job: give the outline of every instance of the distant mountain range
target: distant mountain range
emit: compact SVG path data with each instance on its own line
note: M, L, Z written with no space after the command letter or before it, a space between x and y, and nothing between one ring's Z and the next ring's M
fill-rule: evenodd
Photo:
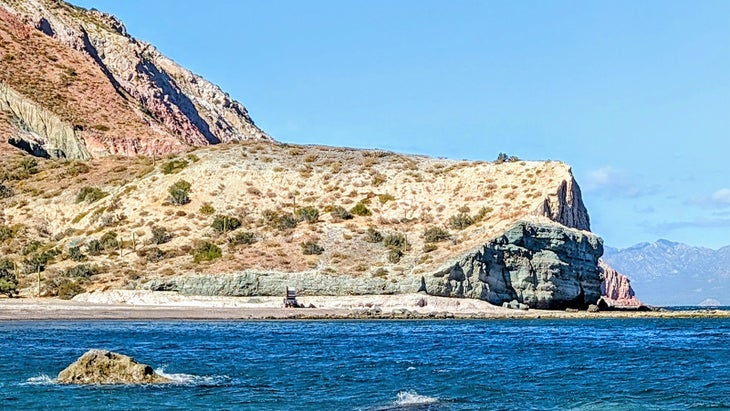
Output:
M715 305L730 305L730 245L716 250L663 240L659 240L652 243L641 243L625 249L619 249L607 246L605 248L603 259L618 271L628 276L638 298L650 305L696 305L700 304Z

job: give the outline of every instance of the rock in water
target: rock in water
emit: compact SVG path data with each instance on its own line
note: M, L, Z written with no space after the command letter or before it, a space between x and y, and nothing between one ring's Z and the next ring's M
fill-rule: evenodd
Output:
M151 366L138 363L129 356L103 350L89 350L75 362L59 373L57 382L63 384L135 384L168 383L172 381L154 372Z

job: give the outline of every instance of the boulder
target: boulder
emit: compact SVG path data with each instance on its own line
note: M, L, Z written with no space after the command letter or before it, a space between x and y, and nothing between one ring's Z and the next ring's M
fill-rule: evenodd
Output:
M61 384L148 384L171 383L171 380L154 372L151 366L138 363L129 356L103 350L89 350L75 362L59 373L56 381Z

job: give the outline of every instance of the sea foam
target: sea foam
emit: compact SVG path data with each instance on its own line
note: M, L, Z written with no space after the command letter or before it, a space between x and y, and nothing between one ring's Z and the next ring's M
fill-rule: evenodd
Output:
M156 373L173 381L174 384L187 385L214 385L221 384L230 378L226 375L203 376L181 373L166 373L164 367L155 370Z
M403 407L407 407L425 405L437 403L439 400L438 398L421 395L414 391L400 391L397 395L394 405Z
M26 384L31 385L51 385L56 383L55 379L52 378L47 375L43 374L41 374L41 375L33 377L31 377L26 380Z

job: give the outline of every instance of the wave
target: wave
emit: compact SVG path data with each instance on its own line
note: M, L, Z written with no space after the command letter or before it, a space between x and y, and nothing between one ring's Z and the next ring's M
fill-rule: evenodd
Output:
M56 383L55 379L52 378L47 375L43 374L41 374L41 375L33 377L31 377L26 380L26 384L31 385L52 385Z
M230 378L226 375L222 375L204 376L180 373L166 373L164 367L162 367L155 370L156 373L173 381L173 384L186 385L215 385L223 383Z
M433 404L437 403L439 399L435 397L431 397L424 395L419 394L414 391L400 391L397 395L394 405L402 407L410 407Z

